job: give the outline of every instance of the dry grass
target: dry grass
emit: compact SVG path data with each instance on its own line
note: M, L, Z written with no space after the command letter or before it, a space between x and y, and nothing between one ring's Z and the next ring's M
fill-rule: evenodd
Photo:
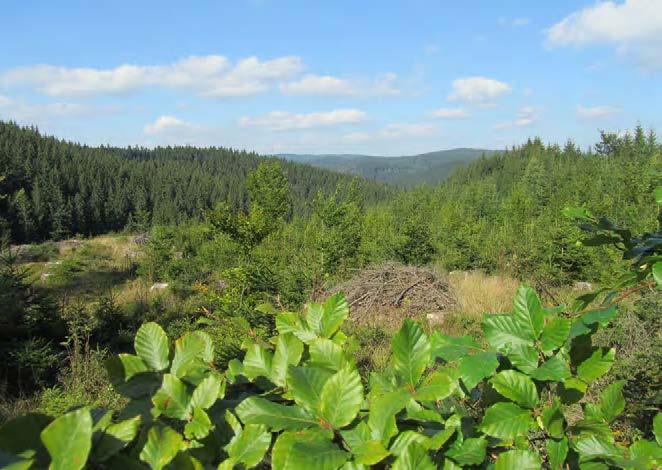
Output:
M512 307L513 297L519 285L518 281L508 277L497 275L487 275L478 271L469 271L465 272L451 272L448 276L448 280L456 295L457 301L454 311L465 315L482 317L482 313L504 313L510 311Z
M448 274L448 281L457 301L451 310L445 313L439 326L441 330L448 334L455 335L471 335L475 337L480 337L480 323L485 313L502 313L509 312L512 307L513 297L519 285L518 281L509 277L498 275L487 275L478 271L461 272L457 271Z

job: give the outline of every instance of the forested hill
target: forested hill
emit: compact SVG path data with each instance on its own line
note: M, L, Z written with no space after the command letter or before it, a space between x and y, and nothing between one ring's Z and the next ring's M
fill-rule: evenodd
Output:
M171 224L202 216L203 211L224 200L236 209L247 205L246 175L265 159L253 153L223 148L169 147L152 149L136 148L89 147L41 135L36 129L18 126L13 123L0 122L0 222L9 227L14 243L53 238L58 239L77 234L96 234L122 229L129 225ZM329 193L351 181L352 177L302 164L283 161L283 168L290 182L294 213L304 214L309 211L310 202L318 191ZM393 191L384 185L364 180L360 183L366 203L381 200Z
M600 280L621 255L615 250L602 251L576 245L581 235L563 213L565 207L583 207L598 215L610 216L619 225L633 228L638 232L656 230L657 209L651 192L662 175L662 149L653 132L647 133L639 126L633 133L621 135L604 133L591 151L582 151L569 141L565 146L543 144L540 139L532 139L523 145L510 149L488 158L482 158L456 170L444 183L433 188L421 188L399 195L391 205L391 214L374 216L376 221L384 220L384 226L375 227L373 244L379 245L403 232L412 221L399 225L396 221L413 217L430 228L430 236L437 248L438 259L450 270L479 269L495 272L510 272L518 277L546 279L559 283L580 279Z
M313 166L361 176L365 178L403 186L412 186L423 183L438 184L450 175L455 168L468 163L482 156L492 155L495 151L471 148L457 148L410 156L392 157L345 154L314 155L308 154L281 154L280 156L291 161L308 163Z

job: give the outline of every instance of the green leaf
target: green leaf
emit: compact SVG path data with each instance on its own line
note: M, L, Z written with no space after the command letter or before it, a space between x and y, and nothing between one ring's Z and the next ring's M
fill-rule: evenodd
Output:
M601 439L598 436L590 435L574 441L574 447L580 455L580 461L586 461L598 458L622 458L623 456L619 449L612 444Z
M512 450L500 454L495 463L494 470L511 470L515 469L520 470L539 470L542 464L538 455L532 451L526 450Z
M391 468L393 470L435 470L435 467L426 449L418 443L412 442L407 448L405 452L400 456L396 460Z
M184 433L187 439L202 439L206 437L211 430L212 426L211 420L205 411L199 407L194 407L192 410L192 419L185 424Z
M54 420L51 417L43 414L31 413L26 415L15 418L4 423L0 428L0 451L27 459L33 458L40 463L44 462L48 457L46 450L40 439L40 434L45 427Z
M544 428L551 437L558 438L562 438L565 434L565 424L566 426L565 418L562 412L560 402L558 398L554 398L552 403L550 406L543 409L540 416Z
M335 372L341 369L347 364L347 360L341 347L331 340L323 338L319 338L310 342L309 349L310 358L307 365L323 368Z
M243 373L249 380L253 380L258 377L261 376L271 379L273 355L271 352L264 347L256 343L252 343L248 348L243 362Z
M198 407L204 409L210 408L217 400L221 391L222 385L222 378L218 377L214 372L203 379L194 390L191 397L189 405L189 410Z
M410 319L406 319L401 328L395 335L392 340L393 362L394 369L401 378L403 382L413 388L417 384L430 361L430 357L431 347L427 337L422 330L420 326Z
M328 298L323 305L323 315L320 324L320 334L324 337L329 338L334 334L349 315L349 307L344 295L341 293L336 293Z
M603 327L607 326L617 315L617 305L610 305L610 306L603 308L592 310L584 314L580 317L583 323L588 326L592 325L596 323Z
M531 377L540 381L548 381L561 382L563 381L571 376L570 368L568 364L561 354L557 353L530 374Z
M287 373L286 382L288 388L295 402L299 405L311 411L318 409L321 398L321 392L324 385L333 374L329 371L325 369L314 367L302 367L290 366Z
M584 419L574 423L570 429L573 434L581 438L588 437L596 437L605 442L612 443L614 442L614 436L608 424L602 419L598 420Z
M319 432L311 431L285 432L279 436L274 445L271 456L271 462L273 470L297 470L304 469L327 470L335 470L342 466L349 458L349 454L341 450L327 438Z
M546 447L548 458L549 463L551 470L562 470L566 458L568 453L568 441L566 437L558 441L552 440L547 440Z
M5 470L28 470L35 465L35 461L32 459L27 459L19 457L14 455L6 454L0 450L0 469Z
M462 465L479 465L485 460L488 443L486 439L482 437L478 438L473 438L465 439L459 447L452 447L444 454L456 462Z
M521 286L516 292L513 309L513 319L521 325L528 338L536 339L541 335L544 324L544 313L539 299L534 290L527 286Z
M548 354L561 347L567 339L572 325L572 320L564 318L558 317L548 322L543 329L540 340L540 348L544 353Z
M163 329L156 323L152 322L148 322L141 326L136 334L134 344L135 349L139 357L153 370L160 371L168 367L169 363L169 349L167 336Z
M149 366L145 363L142 358L131 354L119 353L118 358L122 365L124 373L124 380L129 381L133 377L139 374L147 372L151 370Z
M388 450L383 445L381 441L377 440L370 440L351 448L355 463L367 465L375 465L390 455Z
M428 448L434 450L438 450L446 444L455 433L458 430L454 427L448 426L445 429L433 435L429 439Z
M361 407L363 400L363 388L359 374L356 370L346 367L335 374L327 380L322 389L320 397L319 415L334 428L340 428L349 424L356 416Z
M538 392L534 383L529 377L519 372L512 370L506 370L499 373L490 380L491 384L499 394L514 401L522 406L529 408L534 408L539 402Z
M293 365L297 365L301 359L303 351L303 343L292 334L282 334L277 337L276 349L271 366L271 376L275 384L284 387L288 366Z
M289 430L300 430L318 426L317 420L303 409L297 406L288 406L275 403L260 397L251 396L242 401L237 407L235 411L238 416L244 424L260 424L268 426L272 431Z
M417 388L413 396L415 400L424 401L439 401L444 399L451 395L455 390L457 386L456 380L447 373L443 371L435 371L424 378Z
M412 443L416 443L427 449L427 445L429 441L427 437L417 432L411 430L407 430L398 434L391 445L389 451L394 455L399 457L404 454Z
M662 287L662 261L653 264L652 269L652 274L655 281L658 287ZM662 189L662 188L658 188L658 189Z
M658 444L662 446L662 413L658 412L655 417L653 426L654 432L655 437Z
M597 348L590 357L580 364L577 369L577 375L584 381L589 383L601 377L609 371L614 361L615 353L615 349Z
M513 403L505 402L501 402L493 405L486 410L485 415L479 429L486 434L495 437L503 439L513 439L518 436L525 435L535 425L530 411L519 407Z
M499 364L495 353L491 352L482 352L477 354L463 357L460 361L459 367L460 377L468 390L472 389L484 379L491 376L495 371Z
M625 407L625 401L622 392L623 387L626 382L622 380L613 383L604 389L605 390L601 393L600 408L602 412L602 415L609 423L615 418L622 413Z
M42 431L40 436L43 443L51 457L50 469L57 470L76 470L84 468L91 448L92 428L92 419L88 408L82 408L70 412L54 420Z
M310 303L307 307L305 313L306 322L308 326L311 330L317 334L320 334L321 330L321 326L322 318L324 314L324 309L322 305L318 303Z
M193 333L188 333L175 341L175 351L170 372L178 378L184 378L190 371L203 368L203 371L206 367L205 359L207 361L206 354L208 346L203 336L197 332Z
M225 446L225 450L233 461L238 463L242 463L248 468L256 466L261 462L271 443L271 434L267 431L265 426L248 424L239 434L234 436L227 446Z
M163 382L161 387L152 398L152 402L161 413L168 417L180 419L187 419L190 415L190 408L191 396L185 383L180 380L172 374L165 374L163 377Z
M587 388L587 384L581 380L574 377L570 377L563 382L561 387L559 391L560 397L564 404L572 404L577 402L583 397L586 392Z
M531 346L523 344L518 344L510 347L508 351L507 356L510 361L516 368L525 373L529 374L538 368L538 353L537 349Z
M308 325L298 313L290 312L284 312L276 315L276 327L279 333L282 334L292 333L303 342L307 344L311 341L317 338L317 334Z
M486 338L491 346L500 351L505 350L508 346L522 344L532 346L534 338L526 330L512 315L487 315L482 322L482 328Z
M370 407L368 423L373 439L378 439L385 443L393 436L397 433L395 415L402 410L410 399L408 395L399 390L379 395L375 400L370 403Z
M432 357L438 357L449 362L454 361L468 354L472 350L481 350L480 346L468 335L457 337L446 335L436 330L429 338L431 346L431 353Z
M163 425L157 424L150 429L147 435L147 440L140 454L140 460L147 463L153 470L160 470L171 462L180 450L183 443L183 439L181 435L171 428Z
M649 468L653 469L658 468L661 463L662 465L662 447L653 442L644 440L639 440L632 444L629 449L630 453L630 460L635 462L634 468Z
M113 424L106 427L98 443L94 446L93 453L94 460L98 462L103 462L114 455L133 441L138 432L141 421L141 416L136 417Z

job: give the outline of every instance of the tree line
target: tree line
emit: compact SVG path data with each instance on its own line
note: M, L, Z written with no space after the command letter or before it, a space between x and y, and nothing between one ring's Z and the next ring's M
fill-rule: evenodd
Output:
M36 128L19 126L11 122L0 122L0 176L0 194L6 195L0 202L0 230L9 234L12 242L21 243L50 239L61 239L78 234L91 235L124 229L145 230L153 225L179 224L184 221L201 219L205 211L224 201L234 211L248 208L247 175L266 159L254 153L226 148L162 147L151 149L135 147L120 148L103 146L93 147L73 143L42 135ZM291 186L292 207L288 216L311 213L310 201L318 192L331 193L340 184L349 184L351 177L301 164L279 161ZM393 191L384 185L362 180L362 197L371 202L385 199Z

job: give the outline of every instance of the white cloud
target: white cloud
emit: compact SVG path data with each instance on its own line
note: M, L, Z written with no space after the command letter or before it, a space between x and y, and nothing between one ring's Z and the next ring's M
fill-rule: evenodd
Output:
M320 127L331 127L346 124L352 124L359 123L366 120L367 116L365 112L357 109L339 109L327 112L319 112L304 114L298 114L282 111L274 111L262 116L253 117L245 116L240 119L240 125L243 127L262 127L276 131L281 131L297 129L308 129Z
M381 136L389 138L412 137L418 137L429 136L435 134L437 130L437 126L427 123L393 123L384 127L381 132Z
M662 67L662 5L659 0L626 0L620 4L610 1L603 1L574 12L549 28L546 32L546 42L548 46L581 46L595 44L611 44L616 46L618 53L624 56L631 57L643 67L649 69Z
M173 116L163 115L157 118L154 123L147 123L144 128L144 133L148 135L158 135L166 133L179 133L183 131L193 130L197 126L179 119Z
M0 107L2 107L9 106L13 101L8 97L1 95L0 96Z
M351 83L347 80L331 76L307 75L297 81L281 84L280 88L283 93L290 94L301 94L305 95L316 94L341 95L351 95L355 94L355 90Z
M495 125L493 129L500 130L516 127L524 127L529 126L535 123L537 119L537 115L539 114L539 110L532 106L523 106L516 111L516 116L514 120L501 122Z
M263 61L255 57L246 58L233 65L225 57L218 55L192 56L171 64L162 66L122 65L109 69L83 68L71 68L48 65L39 65L15 68L0 75L0 83L6 86L33 85L44 94L57 97L86 96L125 93L148 87L159 87L189 89L205 96L218 97L251 95L265 91L275 82L289 78L300 72L303 67L299 57L289 56Z
M485 102L493 100L507 93L511 90L511 86L506 83L494 79L478 76L473 77L461 78L453 81L452 86L453 90L448 97L448 101L481 102Z
M471 114L464 108L440 108L431 112L431 116L436 118L447 119L457 119L468 118Z
M296 81L281 84L280 87L282 93L294 95L324 95L347 96L361 96L394 95L400 93L396 85L397 78L396 74L388 73L379 76L371 82L356 80L350 80L327 75L321 76L319 75L309 74Z
M600 106L586 107L579 104L576 109L577 118L589 120L605 118L613 115L619 112L619 108L611 106Z

